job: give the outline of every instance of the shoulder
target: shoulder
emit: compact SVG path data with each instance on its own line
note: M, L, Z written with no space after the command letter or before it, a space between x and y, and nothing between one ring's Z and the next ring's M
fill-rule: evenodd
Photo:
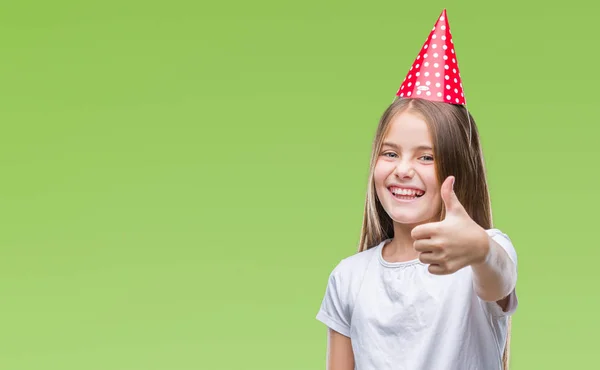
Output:
M331 284L335 284L339 289L346 290L353 290L361 285L370 264L376 259L380 249L384 242L382 242L366 250L358 252L342 259L338 263L332 271L329 278Z
M487 234L492 237L500 237L505 238L510 240L507 234L502 231L502 230L496 228L492 228L490 229L486 229Z
M355 298L360 290L363 279L370 263L376 255L378 245L340 260L333 270L330 274L325 294L319 311L317 315L317 319L324 323L330 328L348 337L350 336L350 328Z
M354 275L360 271L364 271L369 264L373 259L373 258L377 258L377 254L383 242L375 246L366 250L358 252L341 260L337 265L332 272L332 274L341 277L348 277Z
M486 231L489 237L503 248L507 252L509 256L516 265L517 262L517 255L515 247L510 237L505 233L499 229L496 228L486 229Z

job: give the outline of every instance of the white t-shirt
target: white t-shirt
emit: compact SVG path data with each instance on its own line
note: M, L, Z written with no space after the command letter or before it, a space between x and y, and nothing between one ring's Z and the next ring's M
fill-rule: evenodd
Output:
M428 266L417 260L392 263L385 261L382 256L382 248L389 239L374 247L341 260L330 275L324 299L316 318L332 329L351 338L356 370L489 370L502 369L501 360L506 340L508 317L515 312L518 302L515 290L510 294L508 309L505 313L496 302L486 302L478 297L473 287L472 270L469 266L449 275L434 275L428 272ZM509 237L497 229L489 229L488 234L507 251L511 259L517 264L517 255Z

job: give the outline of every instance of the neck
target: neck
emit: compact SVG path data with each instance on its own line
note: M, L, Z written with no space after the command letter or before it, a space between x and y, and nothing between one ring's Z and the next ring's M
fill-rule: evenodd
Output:
M413 260L418 258L418 253L414 250L413 245L414 241L411 236L411 231L416 225L401 224L394 222L394 238L384 247L383 256L390 262L399 262Z
M393 238L385 247L383 251L383 255L386 260L390 262L400 262L418 259L419 253L415 251L413 245L414 241L411 235L413 228L420 224L424 224L430 222L434 222L431 220L415 224L403 224L394 222L394 234Z

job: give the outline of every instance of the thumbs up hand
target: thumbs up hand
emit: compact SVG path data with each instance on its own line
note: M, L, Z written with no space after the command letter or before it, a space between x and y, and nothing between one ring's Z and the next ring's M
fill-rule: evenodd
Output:
M430 273L438 275L451 274L467 266L484 262L489 255L490 243L488 235L485 230L472 220L458 199L453 189L454 177L450 175L443 183L441 187L441 196L446 209L446 214L444 220L417 226L413 229L411 235L414 241L413 245L415 250L419 253L419 259L422 263L429 264L428 269Z

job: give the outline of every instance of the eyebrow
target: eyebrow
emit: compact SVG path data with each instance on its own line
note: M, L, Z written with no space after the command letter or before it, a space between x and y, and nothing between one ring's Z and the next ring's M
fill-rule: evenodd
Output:
M399 148L400 150L400 146L394 143L388 142L383 142L382 147L383 147L387 146L398 150ZM426 145L421 145L415 148L418 150L432 150L434 149L430 146Z

